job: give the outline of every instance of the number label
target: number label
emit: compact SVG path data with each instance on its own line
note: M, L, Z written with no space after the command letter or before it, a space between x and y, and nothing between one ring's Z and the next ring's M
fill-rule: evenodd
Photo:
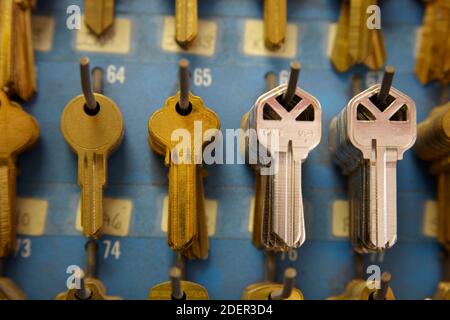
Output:
M109 65L107 68L107 79L108 83L113 84L117 83L124 84L126 79L125 74L125 68L126 67L122 66Z
M281 261L285 261L287 259L292 262L293 262L297 261L298 255L298 254L297 250L294 249L290 249L287 253L285 252L282 253L281 257Z
M104 254L103 256L105 260L111 257L114 257L116 260L120 258L121 253L120 248L120 241L118 240L114 241L110 240L104 240L103 243L105 245Z
M209 68L195 68L194 71L194 85L198 87L210 87L212 83L212 78L211 69Z
M32 250L32 243L31 239L27 238L17 238L15 254L16 257L19 256L23 258L28 258L31 256Z

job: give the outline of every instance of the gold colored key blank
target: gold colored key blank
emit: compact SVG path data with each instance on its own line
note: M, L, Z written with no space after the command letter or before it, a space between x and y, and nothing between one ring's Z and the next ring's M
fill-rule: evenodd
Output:
M121 143L124 133L124 126L121 112L113 100L101 94L93 93L91 86L89 63L89 58L83 57L80 62L82 85L84 95L80 95L71 100L64 109L61 120L61 131L67 143L78 156L78 181L81 191L81 222L84 236L99 238L103 222L103 190L107 180L107 160L109 156Z
M16 230L15 225L16 175L17 177L16 159L19 154L35 144L39 136L39 125L35 118L24 111L20 105L9 100L6 94L0 89L0 191L0 257L4 257L10 254L14 251L15 245Z

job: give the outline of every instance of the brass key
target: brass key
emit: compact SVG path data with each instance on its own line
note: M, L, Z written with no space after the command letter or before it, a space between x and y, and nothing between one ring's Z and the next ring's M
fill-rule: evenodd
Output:
M199 284L189 281L181 280L181 271L178 267L173 267L169 272L170 281L158 284L151 289L148 296L148 300L208 300L208 293L206 289Z
M198 34L198 5L197 0L175 0L175 39L179 46L186 49L191 45L196 38Z
M86 276L82 270L78 270L76 276L79 281L79 288L70 288L65 292L60 293L56 296L55 300L121 300L122 298L118 296L111 296L107 295L107 291L105 286L101 280L97 278L97 263L98 245L95 239L91 239L86 243L87 267Z
M11 94L15 94L24 100L29 100L36 90L36 80L32 40L31 19L31 9L35 6L35 1L29 0L0 0L0 88L6 87L10 90Z
M296 275L296 271L292 268L288 268L285 272L284 277L283 284L272 282L265 282L257 283L250 285L246 287L243 294L241 298L243 300L304 300L304 297L301 291L295 287Z
M434 0L425 2L425 10L421 35L415 69L417 77L421 83L425 84L433 80L438 80L441 84L446 85L450 83L450 0Z
M418 125L418 139L415 148L416 154L421 158L428 161L432 161L431 168L431 172L438 176L438 221L437 225L438 241L444 246L446 250L450 251L450 202L449 198L450 192L450 102L441 106L434 108L428 117Z
M381 30L368 28L367 23L368 16L367 9L369 6L378 4L376 0L350 0L346 1L342 0L341 3L340 15L338 20L335 39L332 49L330 58L337 72L345 72L355 64L365 64L369 69L376 70L380 69L383 65L386 59L386 55L383 37Z
M99 237L103 223L103 192L107 179L107 159L112 152L117 149L121 142L124 134L124 126L121 113L114 101L104 95L92 92L89 71L89 58L83 57L80 62L84 95L79 95L69 102L63 112L61 120L61 131L66 141L74 152L78 155L78 181L81 191L81 222L84 235L90 237Z
M391 276L389 272L384 272L381 276L379 287L378 290L373 282L373 288L369 288L366 280L362 279L355 279L348 283L344 293L340 296L330 297L329 300L395 300L394 294L390 286Z
M287 7L286 0L264 0L264 39L266 48L270 50L275 50L280 48L284 44L286 36L287 18Z
M35 118L24 111L21 106L16 103L10 101L4 92L0 89L0 191L0 257L4 257L14 251L15 243L15 212L16 178L17 174L16 165L16 159L19 154L34 145L39 136L39 126Z
M183 252L188 258L206 258L207 250L207 236L205 236L204 198L203 194L202 179L200 172L202 163L201 158L202 150L213 137L203 137L204 133L213 129L220 130L219 120L214 112L206 107L200 97L194 96L189 92L189 64L187 60L180 60L180 91L174 96L168 98L164 106L152 115L149 121L149 143L152 149L165 157L165 163L169 168L169 208L168 243L173 250ZM172 141L172 135L175 131L180 129L190 134L189 146L178 147L179 141ZM201 137L194 135L194 129L195 125L201 125ZM205 243L198 243L201 239Z
M85 14L84 19L86 24L97 36L101 35L113 25L115 13L114 14L115 6L115 0L84 0L85 9L84 14Z

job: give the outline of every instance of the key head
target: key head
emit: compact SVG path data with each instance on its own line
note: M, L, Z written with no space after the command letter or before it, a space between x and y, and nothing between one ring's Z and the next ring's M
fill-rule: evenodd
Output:
M265 282L258 283L252 284L246 287L243 294L241 298L243 300L270 300L270 296L273 292L278 291L283 289L283 285L278 283ZM294 287L291 294L288 298L283 300L304 300L304 296L300 290Z
M98 154L104 154L107 156L119 146L124 136L124 126L121 111L112 99L100 94L94 93L97 102L99 107L97 112L91 115L85 106L85 99L83 95L77 96L67 104L63 112L61 120L61 129L65 139L75 153L79 154L85 152L94 152Z
M258 140L270 153L277 152L287 152L289 144L291 142L295 161L301 161L307 158L309 151L316 147L319 143L321 138L321 107L319 101L314 97L305 91L297 87L293 98L289 106L284 106L281 102L282 97L288 86L284 84L279 86L259 97L253 108L250 121L254 123ZM267 135L278 134L278 146L275 147L270 145L271 138Z
M15 157L20 153L34 144L37 140L39 136L39 125L35 118L25 112L19 104L12 102L10 102L5 93L0 89L0 132L2 133L0 136L0 157Z
M420 159L431 161L429 160L437 160L442 157L450 155L450 102L449 102L441 106L433 108L433 109L429 115L425 120L418 124L417 131L417 141L413 148Z
M177 136L173 142L172 137L174 131L182 129L186 130L190 133L192 141L190 149L194 150L194 146L199 145L203 148L209 141L214 134L210 129L220 130L220 122L218 116L210 109L206 107L200 97L189 94L189 98L191 109L187 115L180 114L177 110L178 101L180 100L180 94L179 92L174 96L169 97L162 108L156 111L151 117L148 124L149 136L149 143L154 151L162 155L167 156L170 152L179 142ZM198 133L194 131L196 128Z
M373 300L373 295L377 289L369 289L367 286L367 281L362 279L354 279L348 283L344 293L338 296L334 296L329 298L328 300ZM385 300L395 300L394 294L391 288L389 286L386 296Z
M362 152L364 159L372 159L373 155L373 140L376 140L377 147L384 147L397 150L397 160L401 160L405 151L409 149L414 143L416 138L416 109L414 101L408 96L393 87L390 88L390 92L385 104L381 105L375 101L381 86L377 84L358 94L351 99L347 107L347 134L352 144Z
M94 278L86 278L85 283L86 289L90 290L91 294L87 300L122 300L122 298L117 296L110 296L106 295L106 288L102 282L98 279ZM78 290L74 289L70 289L66 292L61 293L56 296L56 300L83 300L78 298L76 294Z
M199 284L193 282L181 280L181 288L184 293L184 297L180 300L208 300L209 298L207 290ZM156 285L152 288L149 293L148 300L174 300L172 296L172 285L170 281Z

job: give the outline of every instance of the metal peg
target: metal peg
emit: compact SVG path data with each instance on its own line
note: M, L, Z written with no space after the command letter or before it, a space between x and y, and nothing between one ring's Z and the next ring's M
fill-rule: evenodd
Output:
M80 286L77 288L76 289L75 296L80 300L87 300L91 297L92 293L90 289L86 287L85 282L85 276L84 272L80 269L78 273L77 271L77 277L79 281Z
M179 106L182 112L183 111L187 111L189 108L189 94L190 88L189 77L189 61L185 59L183 59L179 61L179 85L180 95Z
M180 300L184 297L184 293L181 286L181 282L182 274L181 270L177 267L172 267L169 272L169 277L171 282L172 290L172 298L176 300Z
M283 96L282 100L284 105L288 105L291 101L295 95L295 93L298 81L300 71L301 67L300 63L297 61L292 61L290 67L290 74L286 91Z
M97 104L92 87L91 78L90 65L90 61L88 57L82 57L80 60L80 71L81 83L82 91L86 101L86 105L89 110L93 112L97 109Z
M265 257L265 281L270 282L275 282L276 272L275 254L271 251L266 250L264 251Z
M283 282L283 287L281 290L275 291L271 293L270 298L272 300L281 300L289 298L292 293L293 289L295 288L296 276L296 270L293 268L288 268L285 270Z
M85 246L87 259L87 277L90 278L97 278L97 260L98 244L96 240L95 239L91 239L89 240L88 240Z
M377 96L377 103L380 105L384 105L389 94L393 79L395 71L394 67L390 65L389 65L385 68L382 81L380 89Z
M380 283L380 288L376 290L374 294L373 295L373 300L385 300L389 287L391 280L392 277L390 273L388 272L383 272L381 276Z

